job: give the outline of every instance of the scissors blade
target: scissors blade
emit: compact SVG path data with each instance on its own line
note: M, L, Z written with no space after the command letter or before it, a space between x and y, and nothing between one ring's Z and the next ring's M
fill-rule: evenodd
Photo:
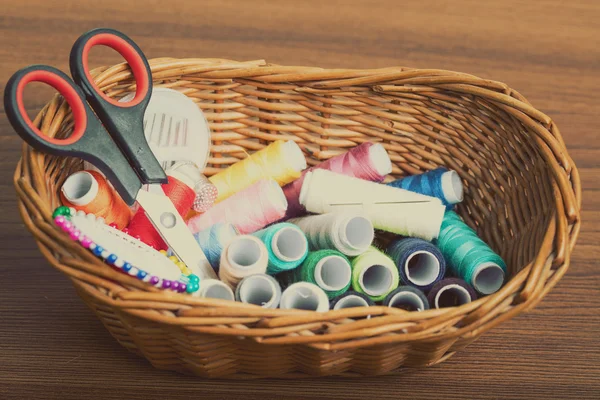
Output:
M177 257L186 264L188 268L202 279L217 279L216 275L198 244L182 218L171 201L167 196L140 190L137 195L136 199L148 216L149 219Z

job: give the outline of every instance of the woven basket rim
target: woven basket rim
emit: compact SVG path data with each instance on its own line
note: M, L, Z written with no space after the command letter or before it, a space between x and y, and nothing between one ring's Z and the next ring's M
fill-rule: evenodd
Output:
M422 86L455 91L468 96L478 96L514 115L535 134L536 144L552 173L555 207L537 257L509 280L500 291L462 306L416 313L382 306L337 310L324 313L296 310L264 309L257 306L212 299L202 299L180 294L162 292L131 277L116 272L74 244L53 225L47 187L43 173L46 157L25 145L14 175L14 185L18 195L18 207L27 229L33 234L41 252L50 264L70 278L78 291L94 298L99 302L135 317L161 324L179 326L193 332L222 335L242 336L266 344L304 344L321 349L335 350L401 342L431 342L456 338L476 337L500 323L534 307L556 284L568 269L572 250L580 231L581 185L578 170L569 155L557 126L549 117L536 109L519 93L502 83L452 71L397 67L377 69L327 69L307 67L290 67L268 64L262 60L242 62L222 59L187 59L160 58L150 60L154 80L163 80L173 76L192 76L209 80L239 80L270 87L295 83L299 93L323 94L330 90L369 90L380 94L399 87L408 88ZM132 77L125 63L110 67L101 67L92 72L102 90L109 90L117 82ZM56 134L58 127L51 125L49 116L60 112L60 99L57 95L36 117L34 123L50 134ZM385 335L399 330L403 334ZM370 319L353 320L370 315Z

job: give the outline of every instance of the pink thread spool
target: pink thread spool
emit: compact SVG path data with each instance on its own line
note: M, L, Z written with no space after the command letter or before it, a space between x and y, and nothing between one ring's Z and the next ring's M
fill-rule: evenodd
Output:
M235 226L240 234L249 234L261 229L268 225L281 219L285 214L287 207L287 201L282 189L274 179L261 180L218 203L204 213L191 218L188 222L188 226L193 233L200 232L218 222L229 223Z
M375 182L379 182L383 181L386 175L391 173L392 167L391 161L385 149L381 144L377 144L366 142L343 153L306 170L302 174L300 178L284 186L283 188L288 204L288 208L285 217L287 219L299 216L306 214L306 208L300 204L299 198L301 189L306 173L315 169L324 169L345 175Z

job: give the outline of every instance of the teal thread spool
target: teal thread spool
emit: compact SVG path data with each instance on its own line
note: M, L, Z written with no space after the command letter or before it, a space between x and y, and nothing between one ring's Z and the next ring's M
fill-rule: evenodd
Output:
M351 265L347 257L338 251L325 249L309 253L302 265L294 270L289 272L287 278L287 283L302 282L307 282L315 284L325 291L330 300L346 292L350 288L352 274Z
M479 293L486 295L496 292L504 282L506 271L506 265L502 258L497 254L482 240L477 236L476 232L463 222L461 218L453 211L446 211L436 244L444 256L452 273L474 287Z
M391 258L374 247L370 247L367 251L352 260L352 286L355 291L365 294L376 302L384 300L387 295L399 286L399 273L395 263Z
M258 238L264 243L267 248L269 261L267 271L268 275L275 275L295 268L304 261L308 253L308 243L305 235L300 228L293 224L289 223L278 223L262 230L256 232L252 235Z

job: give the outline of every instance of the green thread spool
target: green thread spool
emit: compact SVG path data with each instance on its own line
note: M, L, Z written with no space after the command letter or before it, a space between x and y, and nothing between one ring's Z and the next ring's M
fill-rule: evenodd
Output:
M384 300L388 294L398 287L399 283L399 272L393 260L389 257L374 247L370 247L366 252L356 257L352 261L352 286L355 291L362 293L370 297L375 302Z
M251 234L260 239L266 246L268 253L268 260L267 274L274 275L294 269L304 261L308 253L308 243L305 235L300 228L293 224L289 223L279 223Z
M325 249L309 253L302 265L294 270L289 272L287 278L288 284L298 282L308 282L317 285L326 293L328 298L332 299L346 292L349 288L351 284L352 271L350 262L347 257L338 251Z
M458 214L452 211L446 211L436 244L444 256L453 274L473 286L480 294L487 295L493 293L500 289L504 281L506 273L506 265L502 258L497 254L482 240L478 237L476 232L462 221Z

